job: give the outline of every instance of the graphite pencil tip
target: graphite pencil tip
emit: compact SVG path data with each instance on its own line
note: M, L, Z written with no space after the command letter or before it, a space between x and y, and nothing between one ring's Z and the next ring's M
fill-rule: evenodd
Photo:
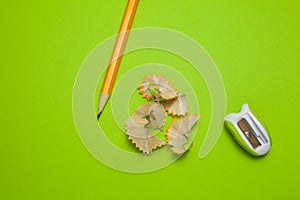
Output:
M97 119L98 121L102 112L99 112L97 116Z

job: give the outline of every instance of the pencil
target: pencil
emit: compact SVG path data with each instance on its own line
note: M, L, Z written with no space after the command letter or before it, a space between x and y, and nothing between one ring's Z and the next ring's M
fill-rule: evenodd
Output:
M102 87L100 94L100 98L97 117L98 120L108 100L111 93L120 63L125 46L128 36L129 32L135 13L138 2L138 0L128 0L125 12L122 21L119 31L112 54L110 60L109 66L108 66L105 77L103 82Z

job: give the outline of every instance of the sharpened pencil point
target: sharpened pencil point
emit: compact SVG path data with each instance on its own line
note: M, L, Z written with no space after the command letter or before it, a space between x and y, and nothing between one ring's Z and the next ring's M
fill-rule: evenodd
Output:
M102 112L99 112L97 116L97 119L98 121Z

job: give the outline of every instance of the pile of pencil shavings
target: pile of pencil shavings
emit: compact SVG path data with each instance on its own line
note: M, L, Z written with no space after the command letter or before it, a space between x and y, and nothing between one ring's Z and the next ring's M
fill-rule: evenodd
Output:
M128 135L128 139L144 154L149 154L157 148L168 144L170 148L175 154L182 154L187 151L188 147L186 147L187 143L189 142L191 130L198 121L200 117L199 114L187 116L188 110L186 97L184 94L180 93L172 86L168 80L160 76L154 75L146 76L143 82L139 87L139 91L143 98L147 98L149 102L143 105L139 106L126 122L126 134ZM166 141L157 137L153 132L159 130L163 132L163 128L165 124L166 116L166 112L175 119L166 131L165 135Z

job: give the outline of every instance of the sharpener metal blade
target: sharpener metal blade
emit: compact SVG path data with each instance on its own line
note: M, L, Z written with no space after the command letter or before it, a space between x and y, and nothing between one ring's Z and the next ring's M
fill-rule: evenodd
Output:
M261 146L261 144L257 138L256 139L256 135L253 130L249 124L246 119L242 118L242 119L237 122L239 123L237 123L239 127L249 142L252 146L253 148L257 148L257 147Z

